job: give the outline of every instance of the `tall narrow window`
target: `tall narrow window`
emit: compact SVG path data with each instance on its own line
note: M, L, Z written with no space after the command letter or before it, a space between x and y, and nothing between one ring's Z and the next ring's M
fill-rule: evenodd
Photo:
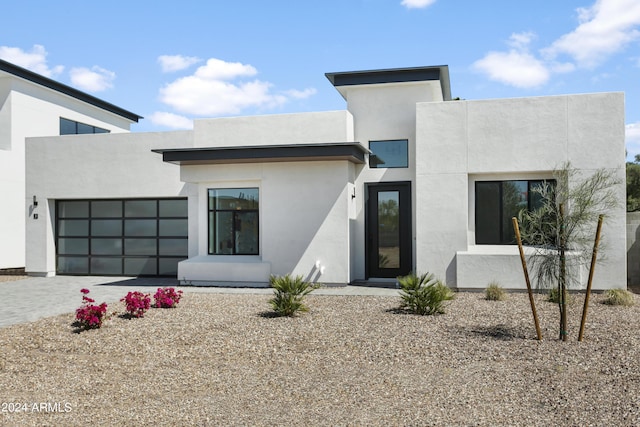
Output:
M519 212L524 209L532 211L539 207L542 201L534 189L543 184L543 180L514 180L512 181L476 181L475 186L475 218L476 244L515 244L515 235L512 224L511 217L517 217ZM556 181L547 181L553 185Z
M208 189L208 204L209 246L208 253L216 255L257 255L259 251L259 188L228 188L226 189Z

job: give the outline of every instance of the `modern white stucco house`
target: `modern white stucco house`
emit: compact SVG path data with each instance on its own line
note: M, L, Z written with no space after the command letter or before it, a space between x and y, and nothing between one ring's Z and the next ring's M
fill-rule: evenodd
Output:
M566 161L585 175L599 168L611 169L624 183L624 94L608 93L473 101L451 100L448 67L439 66L326 74L346 102L346 110L338 111L195 120L193 131L29 138L26 145L27 273L35 275L73 274L176 275L179 280L193 284L266 285L270 275L294 274L326 284L339 285L391 278L413 271L430 272L457 288L484 288L492 280L510 288L525 287L518 252L502 222L509 213L500 196L508 189L516 189L521 207L528 205L531 188L552 176L552 171ZM622 203L608 215L603 234L607 242L607 262L596 269L595 290L626 285L625 185L615 187ZM33 208L33 195L41 202Z
M25 197L25 138L30 137L59 135L63 133L96 132L129 132L131 122L138 122L139 116L82 92L2 60L0 61L0 269L21 268L25 266L25 223L27 216Z

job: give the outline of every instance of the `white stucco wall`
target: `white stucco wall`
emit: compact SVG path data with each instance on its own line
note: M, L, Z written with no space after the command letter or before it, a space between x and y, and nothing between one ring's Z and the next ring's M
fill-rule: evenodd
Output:
M59 119L62 117L107 129L114 133L128 132L130 124L129 120L49 89L12 77L1 77L0 82L0 198L3 202L0 213L0 268L16 268L25 266L25 220L29 212L24 207L32 195L25 195L25 138L31 137L59 135Z
M624 287L626 283L625 239L624 134L624 98L622 92L530 98L417 104L416 190L417 194L416 266L418 271L431 271L452 285L464 288L485 288L489 282L496 280L506 287L524 288L524 281L516 246L475 245L474 189L476 180L501 180L551 178L553 170L568 161L585 176L600 168L611 169L622 182L616 187L621 204L609 212L603 231L607 248L607 262L597 267L594 288Z
M416 145L416 103L442 100L440 81L435 82L412 82L342 87L341 92L345 95L348 109L354 117L354 138L368 148L370 141L387 140L408 140L409 163L407 168L375 168L371 169L367 166L356 166L355 171L356 204L355 217L352 223L352 280L363 280L368 276L365 267L365 208L366 196L364 192L366 183L389 182L403 182L410 181L412 185L412 213L416 210L415 199ZM415 252L415 214L412 225L413 240ZM411 256L415 264L415 253Z
M26 190L28 197L36 196L40 204L33 209L31 198L26 201L26 208L29 213L26 226L27 234L27 246L26 269L28 273L36 275L55 275L55 256L53 218L56 199L156 197L188 197L192 189L180 181L178 167L163 162L160 154L150 152L154 149L190 147L194 137L191 131L133 134L129 133L32 138L27 139L26 150L27 173ZM38 213L38 219L34 219L33 213Z
M349 204L351 200L347 192L350 167L348 161L309 161L248 164L182 166L182 181L198 184L197 202L190 203L190 218L198 218L190 227L189 240L198 241L197 254L190 254L190 259L179 264L178 278L195 283L235 285L257 284L266 285L270 275L302 275L305 279L326 284L347 284L349 280ZM259 255L254 256L208 255L207 240L208 221L207 212L207 190L211 188L238 188L259 187L260 206L259 215L260 248Z
M194 120L195 147L219 147L242 146L328 143L353 142L353 117L348 111L321 112L254 116Z

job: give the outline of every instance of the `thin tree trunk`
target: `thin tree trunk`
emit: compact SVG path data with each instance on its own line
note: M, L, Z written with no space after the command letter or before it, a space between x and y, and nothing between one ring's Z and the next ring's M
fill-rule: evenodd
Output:
M567 341L567 314L566 303L567 299L566 278L566 260L565 247L566 243L565 238L564 213L564 207L561 203L559 207L560 221L560 266L559 289L560 320L560 339L563 341Z

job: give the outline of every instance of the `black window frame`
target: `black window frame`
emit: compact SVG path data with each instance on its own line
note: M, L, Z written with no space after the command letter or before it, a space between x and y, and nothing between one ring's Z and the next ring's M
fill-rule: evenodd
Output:
M223 256L254 256L260 254L260 215L259 211L260 197L260 191L259 187L241 187L221 188L211 188L207 189L207 216L208 232L207 237L208 241L207 247L208 255ZM256 240L255 251L251 252L240 252L237 250L236 233L236 228L240 222L238 218L240 214L246 214L248 213L255 213L256 217ZM244 208L240 207L220 209L215 206L214 197L211 192L218 191L238 191L241 195L243 191L255 191L257 192L257 199L252 201L256 204L256 208ZM218 237L216 233L217 229L216 225L217 213L228 212L232 214L232 229L231 233L232 239L232 243L226 248L231 249L231 253L223 251L217 247Z
M67 135L90 134L97 134L110 133L110 130L87 124L62 117L60 117L59 125L60 131L60 135ZM73 129L73 131L67 131L66 128ZM83 129L86 131L79 131Z
M515 233L505 221L511 222L511 218L513 214L505 218L504 193L504 183L526 182L527 186L526 209L531 211L536 209L535 202L540 202L540 198L530 196L535 193L533 188L538 185L544 185L544 183L555 186L557 182L553 179L513 179L509 180L487 180L475 181L475 202L474 206L475 222L475 245L512 245L516 244ZM482 209L479 205L479 196L482 192L478 187L487 185L498 186L497 201L500 205L491 207L498 212L499 217L492 221L493 228L487 233L487 225L481 223L482 213ZM499 239L491 239L486 237L492 235L497 235ZM510 229L510 232L505 232L505 228ZM495 229L497 225L497 234Z

